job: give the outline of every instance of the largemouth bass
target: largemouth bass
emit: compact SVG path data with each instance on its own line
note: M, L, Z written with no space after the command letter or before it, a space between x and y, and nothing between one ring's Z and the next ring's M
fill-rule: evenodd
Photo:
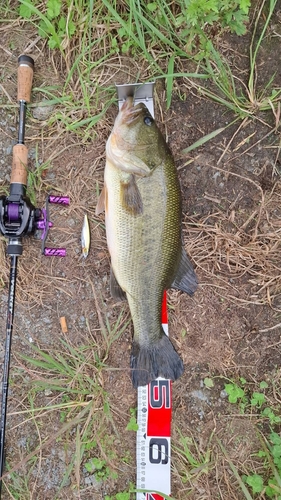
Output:
M197 280L191 263L182 245L181 226L181 194L177 173L171 153L162 135L145 105L141 103L135 106L132 98L128 98L124 103L117 117L111 134L106 145L106 163L104 175L104 187L98 202L96 213L101 213L105 208L105 218L107 243L111 259L111 292L114 298L121 299L127 298L133 322L134 332L131 354L131 374L134 387L145 385L159 376L173 380L177 379L183 372L183 363L168 337L164 333L161 323L161 308L164 291L171 286L192 295L197 287Z

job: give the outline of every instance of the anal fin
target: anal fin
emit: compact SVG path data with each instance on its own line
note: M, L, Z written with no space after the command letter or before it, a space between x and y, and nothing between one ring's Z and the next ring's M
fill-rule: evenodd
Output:
M173 288L178 289L191 295L195 292L198 286L198 281L192 264L184 248L182 246L182 251L180 260L176 275L173 282L171 286Z

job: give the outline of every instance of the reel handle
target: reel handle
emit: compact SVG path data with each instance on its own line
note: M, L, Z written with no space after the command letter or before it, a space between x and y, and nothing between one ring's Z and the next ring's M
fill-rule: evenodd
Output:
M25 55L21 55L18 59L18 92L17 97L18 101L24 101L28 104L30 102L33 77L34 69L34 60L29 56Z
M64 248L57 248L45 247L43 253L44 256L51 257L65 257L66 255L66 249Z

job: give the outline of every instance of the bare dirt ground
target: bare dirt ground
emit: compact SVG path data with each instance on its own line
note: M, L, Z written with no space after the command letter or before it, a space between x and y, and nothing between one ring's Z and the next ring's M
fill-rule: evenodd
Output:
M245 378L248 388L256 388L261 381L273 382L277 392L268 392L268 401L279 408L281 326L280 263L281 198L279 150L280 134L271 112L232 125L210 142L184 156L181 151L206 134L233 121L234 115L221 106L196 94L184 79L177 82L181 98L175 93L171 108L165 110L165 91L161 84L156 85L156 118L171 147L179 173L183 197L183 230L185 246L193 261L200 283L198 290L192 299L176 291L168 291L170 336L185 362L185 373L173 386L173 497L179 499L244 499L229 465L230 458L241 474L259 470L259 461L252 455L259 449L254 425L259 421L259 414L241 413L237 405L231 405L223 391L225 381ZM136 404L136 393L130 384L129 357L132 330L127 305L115 303L109 294L109 260L106 244L103 218L94 215L98 192L102 189L106 141L117 113L117 105L112 105L93 133L91 140L64 130L59 121L40 121L34 117L32 107L27 119L26 143L30 151L29 167L34 172L42 162L51 165L41 176L35 188L37 205L43 206L47 191L70 196L70 207L52 207L51 216L55 227L50 231L49 245L67 247L67 258L48 259L40 255L40 240L35 236L24 239L24 253L20 259L17 287L6 442L8 465L14 472L6 476L3 499L100 499L126 489L135 481L135 434L126 428ZM16 142L18 109L16 104L17 58L30 44L34 35L31 29L17 25L13 32L2 29L0 55L1 76L0 159L0 181L3 188L8 185L11 163L11 146ZM30 52L35 61L34 87L39 88L51 79L62 85L66 77L64 66L38 41ZM273 36L268 38L258 63L259 73L266 82L277 68L274 85L281 87L279 44ZM227 36L221 41L235 72L246 78L247 58L245 39ZM9 260L5 255L5 242L2 238L0 272L2 288L0 303L2 346L4 342L8 288ZM68 361L72 371L56 372L51 360L49 367L35 366L21 356L41 359L34 346L57 360L58 353ZM91 232L91 251L85 262L81 257L80 235L85 212L89 217ZM137 71L125 58L119 60L120 68L128 68L128 75L120 71L120 83L133 82ZM92 456L103 462L99 478L84 467ZM198 465L193 465L181 454L183 436L189 444ZM62 335L59 319L66 316L68 333ZM64 402L69 405L65 411L60 407L48 412L47 408ZM53 389L61 383L74 393ZM40 91L33 92L33 103L41 99ZM224 444L228 458L222 453L217 438ZM94 404L87 413L80 415L91 400ZM214 385L208 388L203 381L208 376ZM111 324L111 332L105 339L105 329ZM104 69L110 75L110 66ZM118 80L112 75L112 83Z

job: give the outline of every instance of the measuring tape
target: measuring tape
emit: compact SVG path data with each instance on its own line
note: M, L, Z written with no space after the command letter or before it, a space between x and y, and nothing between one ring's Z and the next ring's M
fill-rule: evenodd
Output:
M138 492L136 496L136 500L164 500L163 495L154 492L159 491L167 496L171 494L171 466L170 462L171 452L171 426L172 404L171 381L160 377L145 386L139 387L137 393L137 421L138 427L136 449L137 473L136 485L138 490L146 490L150 493L144 493ZM116 85L119 108L120 109L125 99L133 94L135 103L143 102L149 110L154 118L154 111L153 94L154 82L150 82L143 84L134 84ZM161 320L164 332L168 335L167 293L164 292L162 307L162 315Z
M171 467L170 461L171 457L171 428L172 404L171 381L160 377L145 386L138 387L137 421L138 425L136 449L137 467L137 490L147 490L151 493L137 493L136 500L165 500L162 496L153 492L158 491L166 495L170 495L171 491L171 475L170 471ZM162 306L162 325L165 332L168 336L167 296L165 291Z

